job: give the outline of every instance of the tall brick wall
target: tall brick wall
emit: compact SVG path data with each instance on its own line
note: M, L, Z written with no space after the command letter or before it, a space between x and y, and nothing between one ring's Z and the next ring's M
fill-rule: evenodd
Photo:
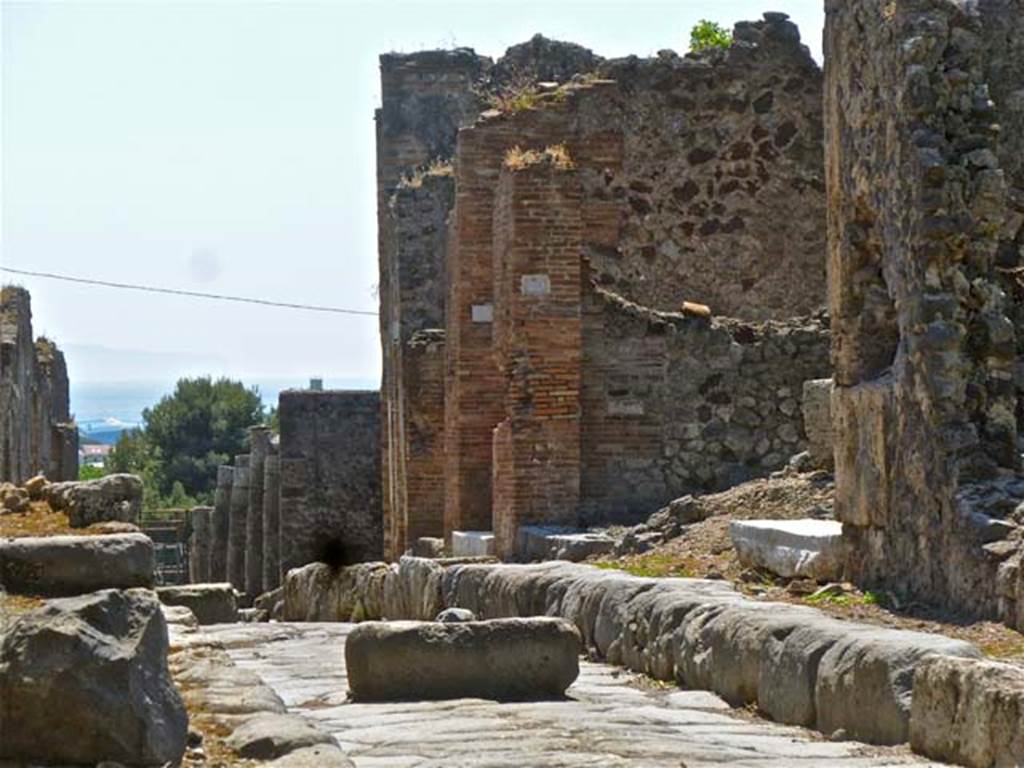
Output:
M380 396L378 392L289 390L280 394L278 411L280 423L279 468L280 496L279 515L281 571L319 560L339 564L381 559L383 552L381 489Z
M492 332L495 282L493 249L494 235L495 189L507 154L511 149L538 150L563 143L577 169L617 169L621 150L621 136L606 131L579 137L574 130L577 101L585 95L613 88L614 84L599 81L581 86L538 109L508 115L494 114L459 132L455 168L456 198L450 221L450 243L448 254L446 427L446 497L445 530L491 530L492 431L504 417L502 380L493 352L495 341ZM584 223L584 238L589 243L604 243L617 241L621 204L598 196L580 199L580 214Z
M833 396L837 507L849 547L851 576L865 584L881 584L970 613L996 615L1024 627L1024 581L1019 564L1020 518L1013 510L1024 497L1024 478L1019 473L1016 377L1019 335L998 269L1018 269L1020 254L1019 148L1024 72L1019 55L1024 23L1024 3L1016 0L964 4L950 0L869 0L854 4L831 0L826 5L826 118L828 126L829 271L836 385Z
M518 526L543 522L575 525L580 493L580 405L582 334L581 311L582 193L576 171L543 157L521 168L502 168L496 194L494 217L494 346L504 387L504 418L493 434L493 524L499 556L512 556Z
M55 481L78 479L78 432L69 412L69 383L64 355L51 340L41 338L34 342L32 336L30 295L25 289L6 285L0 291L0 481L20 482L40 472Z

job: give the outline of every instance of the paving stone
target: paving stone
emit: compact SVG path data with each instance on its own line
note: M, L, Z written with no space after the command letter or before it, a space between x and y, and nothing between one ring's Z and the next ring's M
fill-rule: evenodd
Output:
M502 703L475 699L429 702L365 703L347 702L324 708L318 702L335 698L344 682L343 646L353 624L280 624L237 627L215 626L200 629L211 638L227 638L228 652L235 661L258 673L289 703L289 708L321 723L358 768L413 766L417 768L560 766L594 768L708 766L795 768L877 768L900 765L934 765L901 749L878 750L856 742L830 742L811 732L735 714L718 697L704 691L669 691L643 684L644 678L614 667L582 661L580 676L561 701ZM307 706L292 703L285 692L293 681L300 679Z

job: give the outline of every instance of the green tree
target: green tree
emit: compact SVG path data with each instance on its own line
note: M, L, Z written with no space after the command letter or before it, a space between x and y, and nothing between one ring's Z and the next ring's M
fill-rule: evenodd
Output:
M715 22L703 18L691 29L690 38L690 50L696 52L712 48L728 48L732 42L732 35L730 31Z
M88 464L82 464L79 468L78 480L83 481L98 479L104 476L105 473L104 468Z
M234 455L245 452L247 442L247 427L265 422L264 411L257 388L247 388L240 382L204 377L178 380L174 393L143 412L143 428L122 434L107 460L107 470L114 472L133 472L142 476L145 490L144 504L148 510L161 506L190 506L197 502L208 503L212 500L218 465L229 463Z

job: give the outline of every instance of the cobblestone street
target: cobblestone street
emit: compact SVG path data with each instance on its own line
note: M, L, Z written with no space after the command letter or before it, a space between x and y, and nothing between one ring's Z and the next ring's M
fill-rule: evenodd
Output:
M852 766L929 765L903 749L880 749L851 742L824 742L806 730L774 724L733 710L713 694L643 684L644 678L603 664L581 663L581 673L565 701L502 704L479 700L369 704L346 703L344 643L351 624L253 624L208 626L202 629L223 642L238 666L255 671L280 695L290 709L314 719L332 733L359 768L444 767L478 766L520 768L539 766L672 766L676 768L707 766Z

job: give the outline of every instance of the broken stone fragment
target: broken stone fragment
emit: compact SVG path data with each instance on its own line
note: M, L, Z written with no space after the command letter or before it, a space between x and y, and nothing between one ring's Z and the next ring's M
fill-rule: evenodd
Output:
M176 765L184 754L188 729L187 713L167 670L168 634L161 608L153 593L144 589L110 590L55 600L18 617L0 640L0 758L31 763L95 764L110 760L127 765Z
M93 481L56 483L47 487L46 498L53 509L66 512L71 526L77 528L105 521L137 522L141 513L142 495L142 481L138 476L129 474L113 474Z
M462 608L447 608L439 613L435 620L444 623L455 623L475 621L478 619L473 612Z
M535 617L458 623L422 622L368 622L360 624L349 635L344 649L351 698L361 701L479 698L501 700L523 700L561 697L578 675L581 644L578 630L566 620L552 617Z
M830 520L805 519L801 520L761 520L731 521L730 535L740 561L743 565L763 568L782 577L802 577L825 581L837 579L842 575L843 560L842 523Z
M187 607L193 612L200 625L236 622L239 617L236 593L231 584L224 583L199 584L159 587L156 591L161 602L166 605Z
M42 475L36 475L25 482L23 487L28 494L30 499L34 500L38 500L42 498L48 485L46 477Z

